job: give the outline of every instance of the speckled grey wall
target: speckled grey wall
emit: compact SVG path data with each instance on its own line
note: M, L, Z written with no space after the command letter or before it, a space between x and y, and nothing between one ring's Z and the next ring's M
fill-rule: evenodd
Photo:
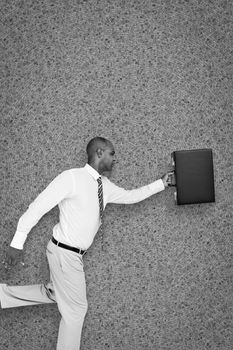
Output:
M233 342L232 220L232 96L232 0L194 0L68 1L2 0L1 5L1 57L2 76L1 99L1 244L0 262L15 231L18 219L30 203L58 173L69 168L82 166L86 163L85 146L92 137L100 135L111 139L115 146L118 162L111 180L128 189L146 184L160 177L169 167L170 153L175 150L209 147L213 149L216 193L216 203L196 205L176 206L173 197L174 189L169 189L133 206L108 205L104 221L104 253L99 235L85 257L85 266L89 307L83 330L82 349L95 350L231 350ZM51 350L55 347L60 316L55 305L0 310L0 349ZM25 268L17 267L7 274L0 265L1 281L10 284L32 284L47 281L48 275L45 248L58 217L56 208L43 217L36 227L32 230L25 246Z

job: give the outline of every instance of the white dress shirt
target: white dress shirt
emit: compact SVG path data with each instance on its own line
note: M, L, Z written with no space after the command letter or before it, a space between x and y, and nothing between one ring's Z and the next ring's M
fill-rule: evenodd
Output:
M55 239L63 243L86 250L90 247L99 228L100 222L97 179L101 175L97 171L88 164L83 167L67 170L58 175L47 187L30 205L27 210L20 218L18 223L16 232L10 245L15 248L22 249L27 236L31 229L35 226L42 216L58 204L60 213L59 218L59 222L53 227L53 235ZM129 190L119 187L113 183L105 176L101 176L103 184L103 190L104 208L108 203L125 204L131 204L139 202L165 189L162 179L160 179L150 184L137 189Z

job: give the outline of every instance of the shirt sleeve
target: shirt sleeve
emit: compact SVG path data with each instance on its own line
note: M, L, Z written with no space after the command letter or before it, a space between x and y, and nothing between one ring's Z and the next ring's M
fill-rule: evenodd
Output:
M162 179L157 180L154 182L145 186L136 189L130 190L126 190L123 188L119 187L107 179L106 193L107 201L108 203L123 204L133 204L142 201L147 198L165 189L164 183L163 183Z
M70 171L66 170L57 176L37 197L29 206L25 213L19 219L17 227L16 232L11 242L10 246L19 249L23 249L24 242L26 241L27 236L30 231L37 223L43 215L49 211L59 203L66 198L71 197L73 192L74 186L73 177Z

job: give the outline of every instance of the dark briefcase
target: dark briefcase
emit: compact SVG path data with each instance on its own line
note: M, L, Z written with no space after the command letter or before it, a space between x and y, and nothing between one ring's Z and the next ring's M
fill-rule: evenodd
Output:
M214 176L213 165L213 155L211 149L196 149L192 150L187 150L175 151L171 153L172 158L172 162L174 167L174 177L173 181L176 188L176 202L178 205L185 204L203 203L210 202L215 202Z

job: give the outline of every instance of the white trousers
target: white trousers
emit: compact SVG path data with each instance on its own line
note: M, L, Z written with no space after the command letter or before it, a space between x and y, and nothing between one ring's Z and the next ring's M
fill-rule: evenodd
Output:
M49 241L46 251L48 261L50 270L50 282L46 285L41 284L24 286L9 286L5 284L0 284L0 300L2 308L6 308L57 302L58 308L62 317L60 322L57 345L57 350L79 350L81 337L82 328L88 305L86 297L86 287L85 276L83 266L82 256L76 253L57 246L53 242Z

